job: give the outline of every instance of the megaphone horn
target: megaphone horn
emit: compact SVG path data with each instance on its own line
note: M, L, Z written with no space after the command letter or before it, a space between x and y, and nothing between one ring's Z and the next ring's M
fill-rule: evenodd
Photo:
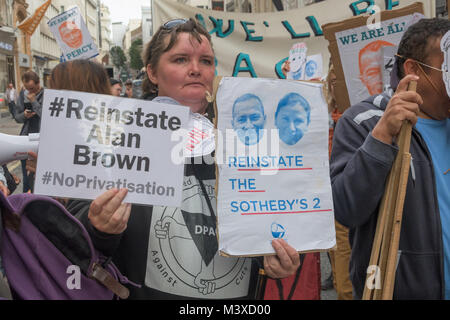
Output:
M37 153L38 149L39 141L39 133L31 134L27 136L19 136L4 134L0 133L0 165L1 165L17 160L24 160L28 158L27 152L30 151Z

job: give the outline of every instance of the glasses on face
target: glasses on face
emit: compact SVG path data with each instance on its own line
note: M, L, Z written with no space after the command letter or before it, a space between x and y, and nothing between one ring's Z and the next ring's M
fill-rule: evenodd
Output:
M162 25L163 28L167 30L170 30L174 28L187 22L189 21L186 19L174 19L169 21L168 21Z
M444 72L444 70L437 68L421 62L411 58L411 60L412 60L417 63L419 64L427 67L437 71ZM396 54L397 57L401 58L406 60L407 58L403 56Z

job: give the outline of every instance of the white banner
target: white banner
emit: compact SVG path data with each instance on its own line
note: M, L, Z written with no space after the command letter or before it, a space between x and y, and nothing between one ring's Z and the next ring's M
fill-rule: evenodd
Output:
M62 58L63 61L78 59L88 59L96 56L99 54L98 49L91 36L88 30L78 7L77 6L60 14L48 21L48 25L63 53Z
M271 243L272 239L284 239L298 251L323 250L332 248L335 244L335 236L333 206L329 173L328 150L328 119L327 106L322 93L322 85L295 81L264 79L223 78L217 94L218 124L218 134L223 135L225 143L217 146L218 180L218 215L219 251L231 256L247 256L274 253Z
M294 44L300 42L305 42L308 48L308 55L322 54L323 60L324 72L327 72L329 58L328 43L323 36L321 26L328 23L341 21L359 15L365 14L371 5L376 5L381 10L388 10L401 8L419 1L411 0L369 0L365 1L345 0L329 0L304 7L300 9L277 12L263 13L243 13L225 12L202 9L182 4L173 0L153 0L153 28L154 32L166 21L176 18L195 18L204 23L213 40L213 45L217 60L217 74L223 76L244 76L274 78L284 78L281 71L282 63L289 57L289 51ZM435 16L435 0L423 0L426 18Z
M176 207L180 205L184 163L183 159L173 159L173 149L184 141L172 141L172 133L186 130L189 119L189 108L148 101L71 91L63 91L46 89L44 97L38 159L35 186L35 193L59 197L93 199L110 188L127 188L129 192L125 201L131 203L172 206Z

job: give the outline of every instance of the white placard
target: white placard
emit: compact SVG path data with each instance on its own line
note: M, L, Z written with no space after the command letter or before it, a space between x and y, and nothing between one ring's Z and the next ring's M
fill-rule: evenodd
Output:
M317 80L322 77L323 69L323 59L321 54L311 55L313 56L307 56L307 47L305 43L296 43L291 49L289 53L289 62L290 70L291 71L287 72L286 78L292 80L309 80L313 79Z
M307 58L307 46L304 42L294 44L289 52L289 60L290 70L286 76L287 79L300 80L305 80L305 69Z
M189 108L155 102L80 92L46 89L44 97L37 168L35 186L35 193L59 197L93 199L110 188L127 188L129 192L125 201L131 203L173 206L180 207L183 178L183 160L175 159L172 151L184 141L172 139L172 134L186 129L189 118Z
M64 12L48 21L48 25L63 53L61 60L66 61L78 59L88 59L96 56L99 54L98 49L91 36L88 30L78 7L76 6L73 8Z
M394 65L395 60L395 56L398 50L398 46L384 46L386 47L382 47L382 54L380 57L380 65L382 66L383 88L383 92L390 94L388 95L392 95L393 91L390 84L390 78L392 69Z
M218 219L219 249L222 253L233 256L249 256L275 253L270 242L274 239L282 238L298 251L323 250L332 248L335 244L335 236L333 206L329 173L328 146L328 118L327 107L322 94L322 85L295 81L264 79L223 78L217 94L218 124L218 132L223 138L223 144L217 144L216 155L218 166Z
M440 46L442 51L444 55L444 61L442 65L443 75L443 80L446 87L446 90L449 97L450 97L450 76L449 72L450 68L450 31L449 31L442 37Z
M413 17L412 14L380 22L380 28L376 29L369 29L365 26L346 30L336 33L337 42L351 106L352 105L359 102L374 94L380 94L383 90L383 81L382 66L380 65L381 57L383 53L382 48L388 46L397 46L406 30L406 27Z
M321 54L317 54L317 55L308 56L305 68L305 80L310 80L314 79L317 80L322 78L323 72L323 59Z

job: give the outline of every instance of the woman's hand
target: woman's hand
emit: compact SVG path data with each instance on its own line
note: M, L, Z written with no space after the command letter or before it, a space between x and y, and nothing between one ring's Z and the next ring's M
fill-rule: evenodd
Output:
M276 255L264 257L264 269L267 275L272 278L284 278L290 276L296 272L300 265L300 260L298 252L291 246L281 239L277 239L272 241L272 245L275 250Z
M26 161L26 168L27 172L31 173L35 173L36 172L37 160L38 155L34 152L30 151L26 153L28 153L28 158Z
M9 188L8 190L7 186L4 185L3 182L0 181L0 192L2 192L5 196L5 197L9 195Z
M286 77L287 74L290 70L290 61L288 60L286 60L282 65L281 69L284 76Z
M92 225L98 230L104 233L111 234L120 234L126 229L131 210L131 204L122 203L128 192L128 190L124 188L119 190L116 187L103 193L92 202L89 209L88 217Z

